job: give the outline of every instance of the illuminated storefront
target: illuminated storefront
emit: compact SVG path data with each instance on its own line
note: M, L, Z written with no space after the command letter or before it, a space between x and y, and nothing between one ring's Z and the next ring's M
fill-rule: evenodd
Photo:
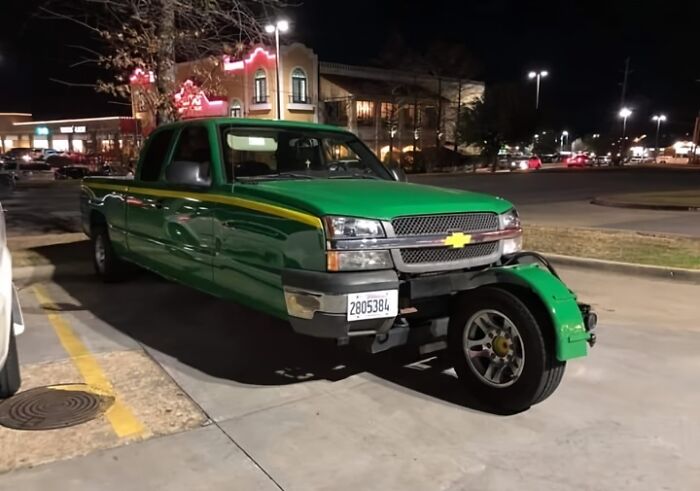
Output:
M0 149L3 153L13 148L49 148L65 152L112 154L116 156L129 155L135 153L141 138L136 119L118 116L38 121L32 121L32 114L18 113L0 113L0 141L2 145Z

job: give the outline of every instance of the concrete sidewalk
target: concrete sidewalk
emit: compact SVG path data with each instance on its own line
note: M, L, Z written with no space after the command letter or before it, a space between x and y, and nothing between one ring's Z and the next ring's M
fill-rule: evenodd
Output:
M570 362L560 389L547 401L520 415L501 417L479 411L462 391L451 370L436 359L421 360L400 352L371 357L333 348L319 341L293 335L286 325L262 315L147 275L120 285L103 285L90 280L63 280L49 288L56 302L70 309L70 319L92 350L97 353L141 345L212 421L208 426L2 475L0 489L54 489L101 490L146 489L425 490L508 489L515 485L522 490L619 490L694 489L700 480L700 464L692 457L700 451L700 392L691 390L700 371L700 325L697 320L697 286L562 268L560 272L582 300L593 303L600 315L599 343L588 358ZM20 339L20 354L28 364L53 357L36 319Z

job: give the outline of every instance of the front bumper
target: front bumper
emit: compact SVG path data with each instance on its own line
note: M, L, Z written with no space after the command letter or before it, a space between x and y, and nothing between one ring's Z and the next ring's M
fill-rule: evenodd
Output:
M313 337L342 339L354 336L386 333L393 325L396 317L355 321L347 321L347 306L348 294L389 290L399 290L399 280L396 272L392 270L344 273L330 273L295 270L285 270L282 275L289 320L295 332Z

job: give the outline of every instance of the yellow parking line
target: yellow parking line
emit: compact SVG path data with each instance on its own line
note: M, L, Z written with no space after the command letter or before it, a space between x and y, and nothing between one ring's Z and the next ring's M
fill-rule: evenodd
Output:
M105 414L117 436L122 437L138 437L146 434L147 430L143 423L138 419L130 408L116 395L112 385L94 357L69 324L59 313L50 311L46 314L63 347L82 376L86 384L101 392L114 397L114 403ZM40 304L46 309L53 309L58 310L45 288L39 285L33 285L34 292Z

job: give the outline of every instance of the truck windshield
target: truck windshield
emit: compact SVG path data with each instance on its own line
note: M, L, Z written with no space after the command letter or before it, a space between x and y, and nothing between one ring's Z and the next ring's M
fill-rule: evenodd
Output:
M350 134L309 130L225 126L221 129L224 163L228 181L240 180L285 179L391 179L390 175L371 151L354 136Z

